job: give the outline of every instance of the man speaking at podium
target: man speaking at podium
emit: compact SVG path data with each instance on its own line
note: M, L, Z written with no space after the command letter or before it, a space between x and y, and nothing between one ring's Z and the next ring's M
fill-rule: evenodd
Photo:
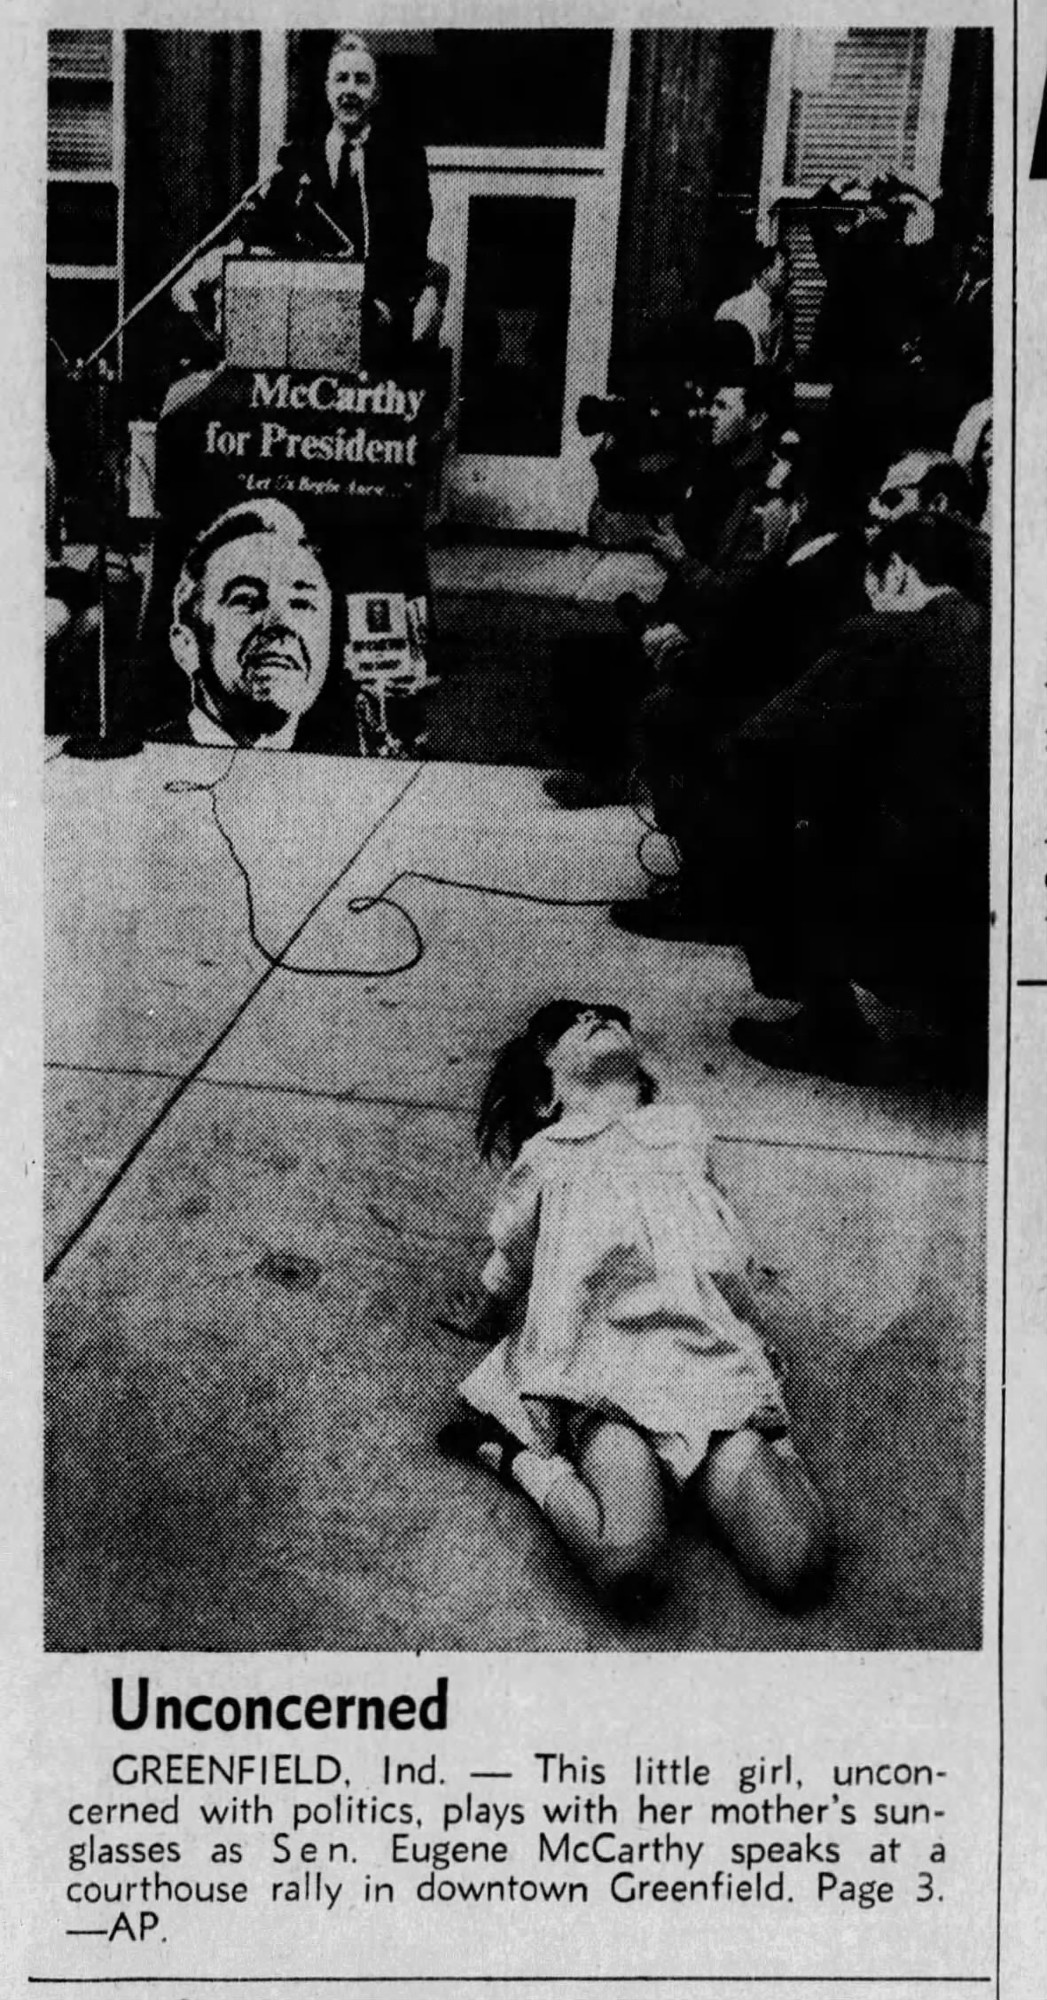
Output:
M374 56L362 36L346 32L337 37L328 60L325 89L331 120L329 129L283 147L279 168L242 223L241 246L282 256L345 256L365 267L365 343L389 352L424 336L440 311L438 296L426 283L427 246L432 214L425 149L420 142L392 125L382 112L380 83ZM234 246L228 244L197 261L174 290L175 304L193 311L199 285L220 275L221 264Z

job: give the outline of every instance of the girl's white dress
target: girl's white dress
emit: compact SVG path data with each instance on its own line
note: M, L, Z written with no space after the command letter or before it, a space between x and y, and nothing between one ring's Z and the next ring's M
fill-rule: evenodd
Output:
M733 1313L712 1274L745 1271L752 1257L740 1225L709 1176L709 1132L692 1106L658 1103L604 1119L564 1118L527 1142L502 1183L490 1228L495 1248L483 1272L484 1288L507 1303L529 1286L524 1324L497 1345L462 1385L461 1394L476 1409L493 1415L518 1438L543 1454L557 1449L578 1410L624 1417L646 1433L661 1461L681 1484L701 1465L713 1434L737 1431L758 1414L783 1430L788 1424L775 1371L759 1334Z

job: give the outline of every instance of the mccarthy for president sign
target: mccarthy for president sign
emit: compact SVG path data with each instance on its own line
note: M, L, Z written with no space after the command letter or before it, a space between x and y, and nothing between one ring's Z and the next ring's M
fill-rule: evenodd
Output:
M431 427L430 392L424 384L386 377L379 380L351 378L334 373L258 370L220 372L203 396L161 426L160 473L166 499L179 513L190 492L205 492L225 506L262 495L302 504L316 521L410 514L420 501L425 475L425 442Z
M413 472L419 464L420 419L425 393L421 387L402 385L390 379L374 383L342 380L331 373L296 379L289 372L254 371L246 418L213 416L206 420L203 437L204 457L238 461L244 468L246 492L394 497L398 474Z

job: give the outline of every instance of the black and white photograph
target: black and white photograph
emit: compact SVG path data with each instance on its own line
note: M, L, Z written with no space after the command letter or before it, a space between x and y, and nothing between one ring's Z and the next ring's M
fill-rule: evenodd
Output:
M994 29L879 19L864 25L423 27L51 28L47 60L46 467L43 1645L50 1653L977 1653L984 1641L989 980L1003 937L990 879L993 647Z

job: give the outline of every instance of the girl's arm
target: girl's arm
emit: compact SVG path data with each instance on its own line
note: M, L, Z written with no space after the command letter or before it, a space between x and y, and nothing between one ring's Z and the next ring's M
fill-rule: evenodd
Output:
M489 1228L493 1248L482 1274L481 1283L491 1296L507 1305L520 1296L530 1281L538 1232L541 1192L539 1175L529 1156L529 1147L525 1147L504 1177L499 1190Z
M706 1154L705 1177L725 1208L728 1225L734 1235L739 1255L739 1268L743 1267L748 1281L757 1291L772 1286L780 1275L776 1268L764 1261L757 1246L759 1242L759 1232L754 1229L744 1209L739 1210L736 1198L725 1185L714 1161L711 1148Z
M529 1284L538 1230L541 1191L538 1175L526 1155L521 1155L507 1173L500 1188L489 1228L493 1248L481 1274L478 1290L456 1292L437 1323L468 1338L496 1341L504 1331L510 1308Z

